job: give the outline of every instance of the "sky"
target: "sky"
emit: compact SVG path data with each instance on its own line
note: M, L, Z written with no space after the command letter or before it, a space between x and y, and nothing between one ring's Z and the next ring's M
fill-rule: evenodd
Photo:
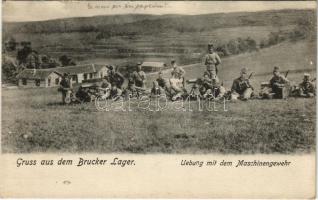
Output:
M166 14L185 14L189 15L215 13L237 12L248 11L250 12L277 9L316 9L316 1L232 1L6 1L2 2L2 12L3 22L39 21L62 18L77 17L84 17L100 15L129 14L155 14L159 15Z

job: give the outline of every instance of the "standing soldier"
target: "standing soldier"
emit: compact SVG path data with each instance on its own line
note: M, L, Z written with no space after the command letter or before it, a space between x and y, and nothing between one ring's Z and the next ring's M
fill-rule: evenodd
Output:
M132 76L134 83L136 87L145 88L146 79L146 75L144 71L143 72L141 68L142 64L140 61L137 65L136 70L137 71L134 71Z
M72 84L68 74L66 73L64 73L62 79L60 83L60 86L59 91L61 91L62 95L62 99L63 103L70 103L71 99L71 96L70 96L72 92L71 90L72 88Z
M112 66L107 66L108 69L106 79L107 77L108 82L113 86L116 85L116 87L121 89L124 82L124 78L122 74L119 72L115 71L114 66L110 65Z
M222 64L221 63L221 60L218 54L214 51L214 47L212 43L209 43L208 45L208 49L209 53L205 56L203 61L206 66L206 70L209 74L210 77L214 79L218 82L219 82L218 75L217 77L218 69L218 65Z
M234 80L232 85L231 92L231 100L235 100L239 99L246 100L250 99L253 93L253 88L249 81L249 79L247 76L247 70L246 68L242 68L241 70L240 77Z
M306 73L305 72L303 82L299 84L299 96L302 97L314 97L316 92L315 86L313 82L310 79L310 74Z

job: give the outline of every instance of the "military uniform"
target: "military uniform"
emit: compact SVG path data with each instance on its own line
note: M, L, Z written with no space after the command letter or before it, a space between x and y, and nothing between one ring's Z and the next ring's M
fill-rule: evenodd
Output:
M161 95L165 94L165 91L169 92L167 91L169 90L168 87L167 82L164 78L160 77L158 78L153 82L153 86L151 90L151 93L155 95Z
M253 88L249 81L249 79L244 77L243 74L247 74L247 69L245 68L244 67L241 71L241 76L233 81L233 82L231 90L231 99L234 100L238 99L239 98L243 100L247 100L251 98L254 89Z
M185 73L185 71L182 67L176 66L172 68L171 75L172 77L179 78L184 77Z
M115 85L119 88L121 88L124 82L124 78L122 74L118 72L115 72L113 67L111 66L109 67L107 68L109 68L108 73L106 77L107 80L112 86Z
M219 56L216 52L212 52L214 53L208 54L204 57L204 63L209 71L215 71L217 74L217 70L216 66L220 64L221 64L221 60Z
M116 99L120 98L122 94L122 90L115 86L116 87L112 87L110 91L110 97L114 98L112 99Z
M135 86L143 88L145 87L146 77L146 75L144 71L134 71L132 75L132 76Z
M204 96L202 97L212 96L215 98L219 97L220 98L224 96L225 92L226 92L224 87L223 86L219 84L219 80L209 71L205 71L203 77L201 85L200 89L199 87L200 93Z
M183 78L174 78L174 77L169 80L170 84L170 93L172 97L172 99L173 101L180 97L182 97L182 95L186 93L186 91L184 87L184 85Z
M206 65L206 69L211 75L214 79L218 80L217 73L218 73L218 69L217 67L220 63L221 65L221 60L218 54L215 52L209 52L208 55L207 53L203 59L204 66L205 65ZM210 51L212 47L213 50L213 44L208 44L208 47L209 51Z
M111 84L105 79L104 78L100 86L99 85L100 90L100 94L104 97L102 98L108 98L110 95Z
M289 94L289 89L290 91L289 84L289 80L285 77L279 73L279 67L276 67L275 65L273 72L274 76L270 79L268 87L264 87L261 92L260 95L261 96L264 98L286 98Z
M62 101L63 103L67 103L68 99L67 101L66 98L70 98L70 96L72 92L71 90L72 86L71 80L69 78L67 74L64 74L60 83L60 87L59 90L61 91L62 95Z
M253 92L253 88L250 84L249 80L247 79L243 79L240 77L234 80L232 85L231 92L232 99L242 98L242 99L246 100L250 98Z
M312 97L316 95L316 91L314 83L310 81L310 75L305 73L303 82L299 84L299 96L302 97Z

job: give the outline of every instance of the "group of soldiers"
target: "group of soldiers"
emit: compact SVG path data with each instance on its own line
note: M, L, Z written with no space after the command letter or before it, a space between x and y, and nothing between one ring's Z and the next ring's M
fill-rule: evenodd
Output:
M142 69L142 64L138 63L135 71L134 71L128 75L128 83L126 87L123 87L125 80L124 76L113 66L107 66L109 71L98 86L103 95L104 98L110 98L139 97L145 94L156 96L164 95L173 101L187 97L211 98L216 99L225 98L231 100L247 100L254 97L257 98L266 98L270 99L275 98L285 98L292 94L301 97L312 97L316 95L315 85L309 74L305 73L303 80L298 86L292 86L286 75L281 75L279 67L274 66L273 75L269 82L263 83L262 82L260 94L256 96L254 88L250 82L250 78L254 73L248 74L248 68L242 68L240 72L240 76L234 80L230 90L226 90L222 83L220 81L218 75L218 67L221 63L221 59L215 50L213 44L208 44L208 54L204 57L203 62L206 68L201 78L186 81L185 76L186 72L182 67L178 66L175 60L171 60L171 76L168 80L163 77L163 71L158 72L158 77L154 80L150 89L146 88L147 75ZM68 83L66 74L61 82L62 87L67 87L71 86ZM186 84L187 83L192 85L191 89L187 91Z

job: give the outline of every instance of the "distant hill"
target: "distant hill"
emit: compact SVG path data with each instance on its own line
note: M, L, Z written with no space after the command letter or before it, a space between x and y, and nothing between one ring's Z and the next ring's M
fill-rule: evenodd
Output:
M264 26L268 25L275 26L280 26L293 25L303 18L312 18L315 22L315 10L293 10L287 9L285 10L277 10L257 12L218 13L216 14L192 15L138 15L134 14L122 15L100 16L74 18L58 19L45 21L31 22L23 22L15 23L11 22L3 24L4 36L14 33L58 33L81 32L104 32L114 35L137 34L141 35L145 34L150 35L165 32L196 32L209 31L220 28L243 26Z
M3 25L5 33L48 33L71 32L85 32L94 31L98 30L107 25L114 24L123 24L137 22L135 21L149 20L167 17L171 17L171 15L162 16L156 15L131 14L130 14L125 15L111 15L103 16L83 17L69 18L49 20L43 21L21 22L4 22Z

